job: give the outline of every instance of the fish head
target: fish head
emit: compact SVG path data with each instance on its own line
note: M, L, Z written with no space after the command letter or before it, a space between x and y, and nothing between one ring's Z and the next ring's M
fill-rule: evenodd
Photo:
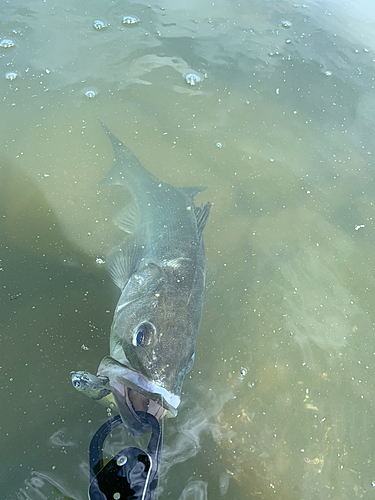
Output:
M108 377L114 394L118 393L117 402L122 394L122 399L129 397L129 393L124 395L124 387L135 391L143 396L166 410L173 416L177 415L183 381L194 362L194 352L203 301L203 286L196 283L197 277L192 275L188 268L160 267L154 264L147 264L132 275L122 293L115 312L111 332L111 356L105 357L99 368L98 374Z

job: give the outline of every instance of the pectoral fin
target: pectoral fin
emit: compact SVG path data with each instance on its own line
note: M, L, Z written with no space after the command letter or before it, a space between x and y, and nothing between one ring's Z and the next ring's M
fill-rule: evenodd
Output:
M137 236L129 235L124 241L124 242L110 252L108 259L107 269L114 283L122 290L123 290L131 275L135 272L139 265L144 246Z
M117 226L124 231L128 233L133 233L137 227L139 222L139 211L137 206L135 202L130 203L120 210L115 217L114 221Z

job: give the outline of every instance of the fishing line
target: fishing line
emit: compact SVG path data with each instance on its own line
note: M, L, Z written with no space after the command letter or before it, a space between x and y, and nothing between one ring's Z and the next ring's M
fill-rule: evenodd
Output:
M164 424L165 417L164 398L162 394L161 397L161 405L162 411L161 416L162 414L160 425L159 443L161 439L160 447L158 443L158 453L157 462L159 462L159 456L161 455L163 446L164 431L164 427L165 423ZM160 488L157 488L156 492L156 496L155 500L158 500Z

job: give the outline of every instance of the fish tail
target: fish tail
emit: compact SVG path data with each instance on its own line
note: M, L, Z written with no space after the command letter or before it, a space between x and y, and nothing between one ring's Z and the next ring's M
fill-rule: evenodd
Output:
M144 187L149 182L155 183L154 182L159 180L145 169L136 156L128 147L110 131L106 125L100 122L110 141L114 152L114 163L112 167L99 183L100 184L117 184L126 186L131 191L136 191L141 182Z

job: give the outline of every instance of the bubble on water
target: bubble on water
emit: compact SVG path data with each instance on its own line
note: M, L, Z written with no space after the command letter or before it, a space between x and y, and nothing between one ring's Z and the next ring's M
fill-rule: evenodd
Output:
M103 21L99 20L95 20L93 23L93 25L94 29L99 30L106 29L107 27L107 26Z
M241 367L240 371L240 375L243 377L245 377L247 373L247 368L243 367Z
M134 16L127 15L122 17L122 24L127 25L136 25L140 23L140 19L138 17Z
M285 42L286 44L290 44L291 42L291 40L290 39L286 39Z
M221 142L217 142L216 145L217 148L222 148L222 146L223 146Z
M6 73L5 77L7 80L11 80L11 81L17 78L17 73L15 72L8 72L10 73Z
M292 25L293 24L289 21L285 21L287 20L283 21L282 20L281 26L286 29L290 29Z
M85 92L85 96L90 99L92 99L92 98L96 97L97 93L93 90L88 90Z
M15 42L13 40L9 39L4 39L0 41L0 47L5 49L10 48L15 46Z
M200 83L201 82L201 78L196 74L192 73L190 73L185 76L185 80L189 85L194 86Z
M323 74L328 77L331 76L332 76L332 72L327 70L328 71L324 71Z

